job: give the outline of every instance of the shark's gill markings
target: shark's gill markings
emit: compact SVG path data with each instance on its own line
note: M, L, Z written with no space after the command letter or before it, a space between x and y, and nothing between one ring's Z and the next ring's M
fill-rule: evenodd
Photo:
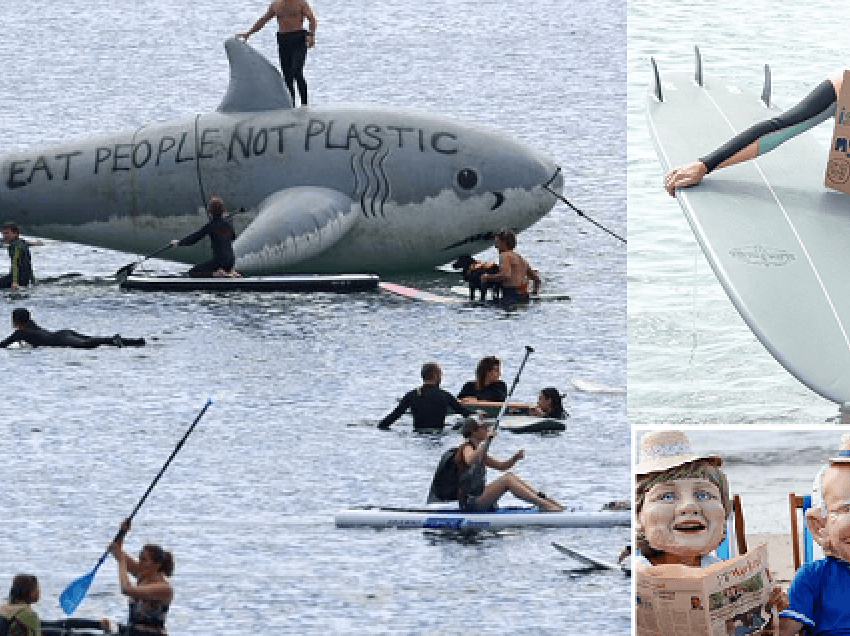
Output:
M390 195L390 183L383 166L390 153L389 149L364 149L357 155L351 154L350 165L354 178L354 200L359 199L363 216L377 218L378 214L384 218L384 206Z

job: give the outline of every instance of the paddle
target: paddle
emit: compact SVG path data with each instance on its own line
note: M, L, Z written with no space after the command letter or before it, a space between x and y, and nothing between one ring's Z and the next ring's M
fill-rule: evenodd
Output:
M504 414L508 405L509 401L518 382L525 365L530 355L535 350L531 347L527 345L525 347L526 351L525 355L514 379L507 396L504 401L495 420L494 430L498 430L500 421ZM485 444L482 459L487 453L493 437L488 437L484 443Z
M59 597L60 606L67 615L72 615L87 593L97 571L109 553L107 549L90 572L69 584ZM206 403L192 424L179 442L162 468L152 482L129 516L126 521L131 521L159 480L198 422L213 402L209 398ZM113 539L113 543L122 539L125 533L123 526Z
M120 282L124 282L132 273L136 267L146 260L158 255L172 247L170 241L168 244L161 248L135 262L126 265L117 270L115 277Z

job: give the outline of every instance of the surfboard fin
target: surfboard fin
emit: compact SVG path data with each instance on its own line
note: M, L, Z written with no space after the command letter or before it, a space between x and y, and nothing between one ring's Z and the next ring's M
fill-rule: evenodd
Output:
M651 63L653 71L654 77L654 94L656 98L659 102L664 102L661 90L661 86L659 74L656 63L654 57L651 57Z
M695 58L695 80L697 84L701 87L703 86L703 74L702 61L700 51L698 46L694 46Z
M765 75L763 89L761 99L765 106L770 107L771 89L771 73L769 65L765 63L764 71L765 69Z

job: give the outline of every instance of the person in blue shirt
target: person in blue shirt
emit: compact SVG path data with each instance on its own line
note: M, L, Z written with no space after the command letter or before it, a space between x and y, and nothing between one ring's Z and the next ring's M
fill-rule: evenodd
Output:
M789 606L780 613L778 636L789 636L800 633L803 629L814 636L850 636L850 433L841 438L839 457L831 458L826 469L820 472L813 496L813 506L806 512L806 524L813 538L824 550L825 558L805 564L798 569L788 590Z

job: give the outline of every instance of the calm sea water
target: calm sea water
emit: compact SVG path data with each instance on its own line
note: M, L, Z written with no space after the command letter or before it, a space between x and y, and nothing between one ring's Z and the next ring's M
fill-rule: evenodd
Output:
M628 130L629 278L629 420L635 424L652 426L658 423L766 423L796 426L824 423L837 414L837 407L816 395L788 374L763 348L734 309L705 260L678 205L661 187L662 172L646 126L645 97L651 81L650 57L655 56L661 74L693 70L693 45L701 47L706 75L732 81L757 93L761 90L764 63L770 64L773 74L773 97L779 107L790 107L807 94L813 86L848 64L850 49L846 39L829 31L835 4L820 0L804 4L778 5L761 0L743 3L723 0L714 3L651 0L629 4ZM815 131L826 150L831 132L828 123Z
M458 436L417 436L404 419L387 434L373 426L418 379L419 365L434 358L444 366L444 387L457 392L483 354L501 355L505 379L510 383L528 344L536 348L516 389L516 398L533 400L541 386L556 385L570 395L568 431L553 437L501 435L492 446L497 457L527 451L516 472L556 499L588 510L629 494L629 430L626 420L626 249L559 203L548 217L520 237L519 250L541 269L546 287L571 294L571 302L542 304L515 313L419 304L380 295L179 295L122 293L107 279L133 255L51 241L33 251L37 277L50 279L72 271L81 275L0 297L0 319L16 306L27 306L43 327L148 338L145 350L10 350L0 355L4 389L0 443L0 587L19 571L35 572L42 583L41 616L59 618L57 596L68 583L90 569L209 395L215 402L140 512L126 544L131 551L152 540L174 551L176 596L168 623L173 634L320 633L588 633L629 633L628 579L607 576L574 576L565 571L573 565L549 546L553 539L610 558L628 538L628 529L515 531L467 538L414 531L336 530L333 513L354 504L415 504L423 501L437 458ZM532 0L519 19L497 2L353 3L315 0L320 35L307 60L312 103L355 101L411 106L490 125L545 151L565 168L565 195L590 215L621 233L625 231L625 6L589 1ZM219 0L128 3L121 10L89 0L74 0L56 5L2 6L0 101L1 153L214 110L228 85L223 40L253 24L265 3L236 5ZM78 615L122 619L126 611L111 561L106 561ZM440 293L456 282L457 277L437 271L395 281ZM250 42L274 60L274 33L269 27ZM180 267L159 261L158 268L174 272Z
M811 494L812 481L825 460L837 454L842 431L831 429L787 431L768 430L753 427L745 430L722 429L718 430L690 429L686 433L695 452L717 454L723 459L723 469L727 476L731 493L741 495L747 534L762 533L789 535L790 529L788 506L788 494L792 492L798 495ZM639 442L644 431L636 430L636 441Z

